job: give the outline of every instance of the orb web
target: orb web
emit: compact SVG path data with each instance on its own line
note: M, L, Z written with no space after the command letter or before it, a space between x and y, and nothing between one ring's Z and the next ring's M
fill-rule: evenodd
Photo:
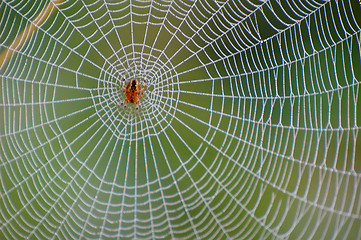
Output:
M360 26L360 1L149 1L25 1L0 2L0 239L34 238L39 239L79 239L83 238L138 239L360 239L361 235L360 95L359 91L361 71ZM125 109L121 104L126 99L122 89L123 78L127 83L134 78L146 86L138 109L130 102Z

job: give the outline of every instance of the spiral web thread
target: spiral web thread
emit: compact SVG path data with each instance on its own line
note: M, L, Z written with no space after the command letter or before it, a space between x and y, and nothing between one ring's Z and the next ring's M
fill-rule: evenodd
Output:
M361 15L359 1L154 1L14 1L0 2L0 58L1 62L0 141L0 239L34 238L39 239L122 238L168 239L172 238L225 239L257 238L266 239L361 239L361 138L359 132L361 124L361 96L359 92L361 69L360 31ZM123 77L128 83L132 78L147 81L139 112L132 103L124 109L120 104L126 98L121 88Z

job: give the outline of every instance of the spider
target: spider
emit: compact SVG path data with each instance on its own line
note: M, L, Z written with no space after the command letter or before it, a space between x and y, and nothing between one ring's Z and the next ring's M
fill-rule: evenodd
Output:
M136 111L138 111L138 108L141 107L139 99L141 98L145 89L146 78L144 78L144 83L143 87L141 87L139 82L137 79L133 79L128 83L126 87L125 86L125 77L123 80L123 84L122 88L126 98L123 103L119 104L122 105L124 104L124 108L126 107L129 102L137 104L136 105Z

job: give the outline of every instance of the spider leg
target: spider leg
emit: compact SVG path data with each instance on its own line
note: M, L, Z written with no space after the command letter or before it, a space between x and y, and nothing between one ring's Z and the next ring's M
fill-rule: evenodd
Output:
M138 111L142 106L140 104L139 99L136 104L136 112L138 112Z
M126 91L125 84L125 76L123 79L122 89L125 91Z
M126 88L125 87L125 82L127 73L126 73L123 78L123 81L122 88L124 92L125 96L126 96L127 91L128 92ZM121 104L119 104L120 106L124 105L123 109L124 108L125 109L127 105L128 102L126 98Z
M126 98L120 105L119 103L120 106L124 105L123 109L124 107L124 110L127 106L127 104L128 102Z
M123 90L125 87L125 83L127 72L123 77L123 78L122 82L123 80L123 85L122 83Z
M147 75L145 74L143 86L142 91L145 89L146 81L146 79Z
M144 81L142 89L138 90L137 93L140 94L139 98L144 94L143 91L145 90L146 80L146 75L144 78Z

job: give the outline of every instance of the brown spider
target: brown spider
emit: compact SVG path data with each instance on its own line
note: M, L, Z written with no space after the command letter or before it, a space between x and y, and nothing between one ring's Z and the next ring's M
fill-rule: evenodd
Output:
M141 107L139 99L141 98L145 89L146 78L144 78L144 83L142 87L137 79L133 79L128 83L126 87L125 86L125 77L123 80L123 84L122 88L126 98L123 103L119 104L122 105L124 104L124 109L130 101L130 103L132 103L136 104L136 109L138 112L138 108Z

